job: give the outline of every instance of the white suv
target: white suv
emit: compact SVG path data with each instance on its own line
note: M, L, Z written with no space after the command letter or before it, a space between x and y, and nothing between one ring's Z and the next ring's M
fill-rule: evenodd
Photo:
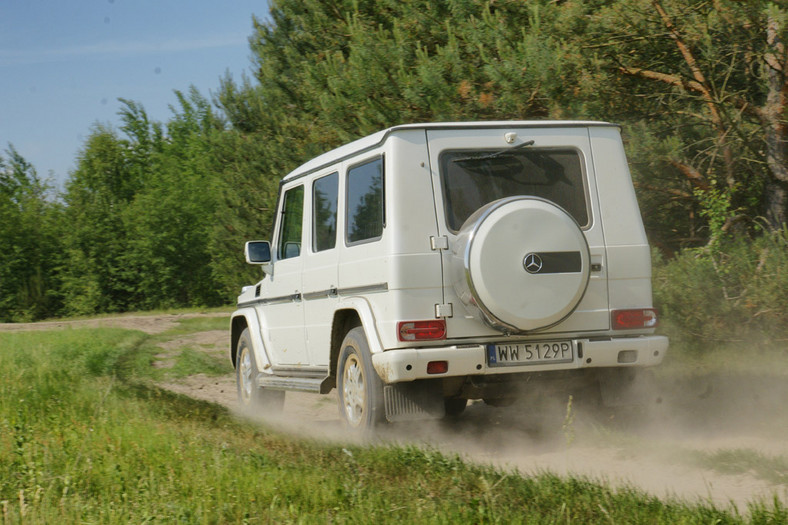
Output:
M351 428L368 429L384 421L460 414L469 399L482 399L493 405L510 403L531 391L558 388L621 402L634 371L661 363L668 347L667 338L653 334L658 319L652 306L650 254L617 125L599 122L540 121L406 124L378 132L319 156L287 175L281 183L271 240L246 243L246 262L261 265L265 277L256 285L244 287L232 319L230 357L237 370L239 400L247 409L280 410L286 389L326 394L337 387L341 414Z

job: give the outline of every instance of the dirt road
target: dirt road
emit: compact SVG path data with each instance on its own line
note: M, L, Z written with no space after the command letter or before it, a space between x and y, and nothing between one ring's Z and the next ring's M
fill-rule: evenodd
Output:
M497 465L505 469L516 469L525 474L548 471L563 475L579 475L620 487L634 486L661 498L670 497L694 502L703 501L726 507L734 504L744 514L750 501L772 502L775 496L788 504L788 425L788 387L782 377L732 373L726 374L690 374L680 379L662 380L662 402L649 408L646 414L622 423L609 415L602 417L572 410L567 414L566 400L558 400L552 413L537 414L522 405L496 409L480 402L471 404L459 419L391 425L380 437L383 442L416 443L472 461ZM335 392L327 396L287 393L283 419L267 422L287 432L332 440L343 440ZM160 334L184 318L207 314L123 316L95 320L0 326L0 330L47 329L107 325ZM236 409L236 381L228 364L228 374L218 377L199 374L162 385L168 389ZM228 333L221 329L176 336L161 344L162 353L156 366L167 366L168 356L186 345L225 359ZM772 462L776 469L771 473L761 465Z

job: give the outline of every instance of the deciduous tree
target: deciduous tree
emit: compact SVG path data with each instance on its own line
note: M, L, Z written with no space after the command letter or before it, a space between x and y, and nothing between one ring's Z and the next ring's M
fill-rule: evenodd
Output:
M53 314L59 306L55 270L60 259L61 247L58 234L60 207L48 198L48 188L38 177L34 167L9 144L5 157L0 156L0 321L22 321L31 320Z

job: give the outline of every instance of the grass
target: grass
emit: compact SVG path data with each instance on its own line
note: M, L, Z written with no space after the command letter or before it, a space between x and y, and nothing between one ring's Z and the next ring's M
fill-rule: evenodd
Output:
M788 485L788 458L781 456L770 456L748 449L729 449L695 454L695 460L698 465L715 470L722 473L731 474L750 473L759 478L774 484Z
M174 366L168 371L177 378L181 378L200 373L212 376L221 376L232 372L233 368L228 358L220 359L189 347L186 347L181 349L175 360Z
M230 318L229 312L227 315L221 315L202 317L195 317L180 319L175 327L165 332L161 335L165 337L169 337L175 335L192 333L198 331L223 330L225 331L229 330ZM218 314L225 312L216 312Z
M512 472L466 464L460 458L414 447L329 445L279 434L235 418L224 408L158 389L148 384L153 349L150 336L120 329L76 329L46 332L0 333L0 511L4 523L121 523L151 521L199 523L649 523L786 523L788 510L779 504L752 506L748 518L710 506L664 502L634 490L613 490L584 479L564 479L548 474L526 478Z
M141 315L146 316L169 315L204 314L210 314L210 315L227 313L227 320L229 317L229 313L235 309L235 305L229 305L217 307L198 307L170 308L154 310L149 310L142 312L102 313L64 317L54 317L40 320L40 322L52 322L83 321L108 318L109 317L137 317Z
M672 376L700 372L729 372L773 375L788 378L788 340L781 340L763 333L751 333L747 339L740 341L726 341L722 342L708 341L702 346L692 339L683 336L679 327L667 320L659 330L670 339L670 347L664 362L658 371Z
M143 359L156 360L167 366L155 368L149 366L141 367L138 371L143 375L147 375L158 381L177 379L200 373L211 376L221 376L232 372L232 367L226 354L216 355L200 348L201 344L185 341L180 346L163 351L159 345L170 343L178 338L199 332L214 331L228 332L229 316L222 316L200 317L180 319L175 326L161 333L148 337L145 344L137 349L137 354Z

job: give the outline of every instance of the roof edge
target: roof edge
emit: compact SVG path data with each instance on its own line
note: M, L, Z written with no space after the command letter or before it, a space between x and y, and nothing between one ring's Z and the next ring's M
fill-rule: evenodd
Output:
M390 127L366 136L325 152L302 164L282 178L281 183L302 177L319 170L331 164L343 161L350 157L379 146L394 132L408 130L478 129L509 128L594 127L621 127L617 124L602 121L560 120L528 121L521 120L519 121L465 121L403 124Z

